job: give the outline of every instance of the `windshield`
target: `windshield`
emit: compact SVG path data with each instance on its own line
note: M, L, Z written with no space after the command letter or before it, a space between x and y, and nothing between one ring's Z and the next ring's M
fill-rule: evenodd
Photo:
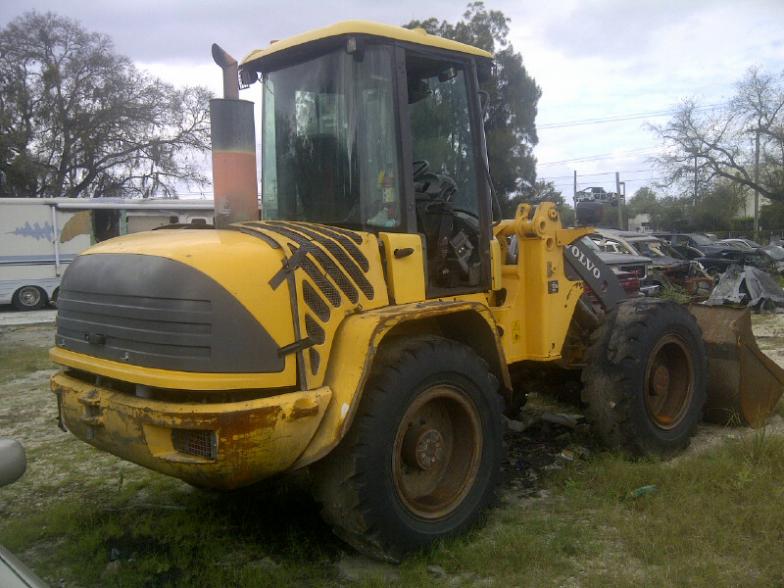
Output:
M640 254L647 257L669 257L682 260L683 256L666 243L659 241L635 241L633 244Z
M713 241L707 237L699 234L692 234L691 237L697 245L712 245Z
M390 47L370 46L365 49L361 61L341 49L298 64L265 74L263 82L262 181L263 218L307 221L361 228L365 227L390 228L400 225L400 201Z
M600 247L593 240L587 236L586 236L581 239L581 240L584 244L597 253L602 251Z

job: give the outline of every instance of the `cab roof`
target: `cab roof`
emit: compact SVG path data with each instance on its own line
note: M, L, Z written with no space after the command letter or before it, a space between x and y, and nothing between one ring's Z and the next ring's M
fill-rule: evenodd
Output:
M254 50L241 61L241 65L258 60L288 49L325 39L347 35L365 35L390 39L487 58L492 58L492 54L476 47L430 34L420 28L411 30L401 27L360 20L352 20L337 23L327 27L313 30L271 43L267 48Z

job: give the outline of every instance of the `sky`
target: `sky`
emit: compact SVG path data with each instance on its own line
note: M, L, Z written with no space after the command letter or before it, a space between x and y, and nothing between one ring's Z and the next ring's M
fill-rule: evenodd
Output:
M486 7L504 12L511 19L509 39L542 90L537 123L540 141L535 150L539 179L550 180L569 198L572 194L573 172L578 171L578 189L598 185L614 191L615 172L619 172L629 196L641 186L655 184L663 175L650 160L661 146L647 125L667 123L668 113L686 98L712 108L726 103L751 65L776 75L784 71L784 0L551 0L543 2L524 2L520 0L486 0ZM110 35L118 52L128 56L140 67L175 84L200 84L221 93L221 73L210 57L210 44L217 42L238 59L273 40L348 19L366 19L395 25L433 16L455 22L465 9L460 2L440 0L403 0L376 2L369 0L289 0L282 2L235 0L135 0L131 3L101 0L1 0L0 27L27 10L51 11L80 20L87 29ZM240 95L248 100L258 98L257 86Z

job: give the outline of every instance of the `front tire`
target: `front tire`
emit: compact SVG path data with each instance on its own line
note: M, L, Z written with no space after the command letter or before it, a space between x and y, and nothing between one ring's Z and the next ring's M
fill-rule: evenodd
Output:
M396 560L407 552L427 547L437 540L460 534L477 523L494 498L502 454L502 432L501 405L497 381L484 362L468 347L446 339L427 337L399 340L382 349L364 391L358 412L348 434L333 452L313 467L316 499L323 505L322 516L338 535L361 552L378 558Z
M37 286L28 285L20 288L15 292L12 298L12 303L15 308L22 311L37 310L43 308L47 303L47 297L45 292Z
M701 333L696 321L686 308L671 301L655 299L637 299L623 302L596 331L583 373L583 399L586 405L586 415L606 446L638 456L670 457L686 448L701 419L706 398L707 360Z

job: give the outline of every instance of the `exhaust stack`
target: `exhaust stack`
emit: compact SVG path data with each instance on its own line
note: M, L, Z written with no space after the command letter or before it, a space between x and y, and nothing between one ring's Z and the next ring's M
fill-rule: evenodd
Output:
M210 100L213 176L216 228L222 228L232 223L259 219L255 142L254 104L250 101L239 100L238 62L218 45L212 44L213 59L223 70L224 98Z

